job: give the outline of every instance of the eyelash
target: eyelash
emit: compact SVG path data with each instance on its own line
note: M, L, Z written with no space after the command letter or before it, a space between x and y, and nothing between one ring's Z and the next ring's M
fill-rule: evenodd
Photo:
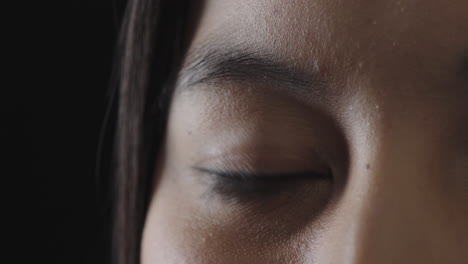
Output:
M212 188L212 192L228 200L245 201L251 201L270 197L275 194L290 190L293 187L297 187L305 181L309 180L325 180L332 181L332 177L331 172L323 174L312 171L297 172L291 173L273 173L269 174L263 173L256 173L240 171L220 171L196 167L195 170L213 176L214 183Z

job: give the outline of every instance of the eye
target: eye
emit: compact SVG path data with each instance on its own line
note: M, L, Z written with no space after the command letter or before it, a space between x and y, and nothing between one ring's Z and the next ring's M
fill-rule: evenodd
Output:
M194 169L211 177L212 183L211 191L215 194L226 200L241 202L248 202L268 199L288 195L295 195L317 189L315 187L332 184L333 178L331 171L329 170L325 173L320 173L313 171L285 172L277 173L260 173L248 171L222 171L199 167L195 167Z

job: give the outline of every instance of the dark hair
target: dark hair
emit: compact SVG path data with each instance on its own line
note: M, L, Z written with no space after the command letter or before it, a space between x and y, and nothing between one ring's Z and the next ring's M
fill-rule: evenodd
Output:
M167 114L168 103L170 99L173 80L181 62L187 41L189 0L129 0L126 9L117 46L116 61L117 68L114 72L116 79L117 118L115 140L115 191L113 214L114 221L112 243L114 263L121 264L134 264L139 262L140 254L140 243L145 216L150 198L154 165L164 133Z

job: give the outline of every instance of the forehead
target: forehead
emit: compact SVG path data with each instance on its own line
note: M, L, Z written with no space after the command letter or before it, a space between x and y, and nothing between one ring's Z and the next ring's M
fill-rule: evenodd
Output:
M212 41L218 43L232 43L250 46L281 57L305 69L319 68L321 72L332 72L336 77L360 70L367 75L395 80L393 75L397 75L401 79L423 79L441 83L454 79L454 75L459 72L468 53L468 1L462 0L445 1L431 0L403 0L399 1L377 0L251 0L209 0L204 2L200 22L195 33L192 50Z

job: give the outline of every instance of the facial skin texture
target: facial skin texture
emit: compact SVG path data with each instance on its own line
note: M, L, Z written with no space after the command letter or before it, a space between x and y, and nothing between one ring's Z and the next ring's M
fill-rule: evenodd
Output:
M395 1L343 0L213 0L206 1L172 100L164 149L156 163L154 192L147 216L142 243L142 263L217 263L361 263L468 263L468 83L466 62L468 55L468 1L408 0ZM242 179L232 180L233 174L221 176L207 171L245 172ZM250 180L251 173L273 175L276 180ZM295 177L298 172L304 172L307 177Z

